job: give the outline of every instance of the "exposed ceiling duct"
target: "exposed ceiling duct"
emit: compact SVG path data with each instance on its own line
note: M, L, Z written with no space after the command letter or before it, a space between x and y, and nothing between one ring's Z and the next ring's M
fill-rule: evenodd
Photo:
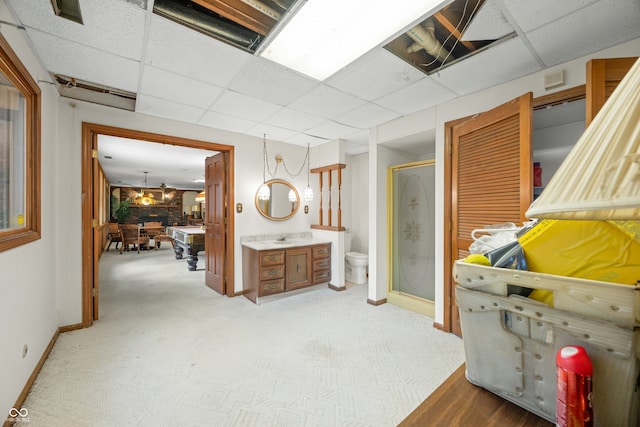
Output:
M444 62L451 54L448 50L444 48L440 42L435 38L435 24L433 19L428 19L422 24L418 24L405 33L415 42L407 48L407 52L410 53L416 52L421 49L425 49L427 53L440 62Z
M215 20L210 18L204 13L197 10L193 7L186 6L170 0L156 0L154 3L154 12L169 19L170 19L211 36L225 41L247 50L253 51L260 40L262 36L255 32L221 19Z
M294 2L293 0L155 0L153 9L156 14L172 20L195 30L253 53Z

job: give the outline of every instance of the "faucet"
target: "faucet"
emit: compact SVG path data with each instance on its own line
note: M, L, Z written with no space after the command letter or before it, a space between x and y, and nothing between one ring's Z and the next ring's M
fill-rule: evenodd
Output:
M286 234L281 235L278 239L277 237L277 241L285 241L286 239Z

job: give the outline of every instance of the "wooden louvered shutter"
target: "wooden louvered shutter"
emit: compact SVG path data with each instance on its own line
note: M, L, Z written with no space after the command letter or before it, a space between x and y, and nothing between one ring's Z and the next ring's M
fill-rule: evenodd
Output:
M622 58L594 59L587 62L586 77L586 126L588 126L614 90L637 59L636 56L631 58Z
M454 127L452 133L452 222L451 226L452 238L452 260L464 258L468 253L469 246L472 242L471 235L472 230L486 225L512 222L519 225L526 220L525 213L532 200L532 152L531 143L532 121L532 93L528 93L518 98L484 113L478 115ZM452 321L452 329L454 333L461 334L457 310L453 310ZM455 292L452 292L452 303L455 308Z

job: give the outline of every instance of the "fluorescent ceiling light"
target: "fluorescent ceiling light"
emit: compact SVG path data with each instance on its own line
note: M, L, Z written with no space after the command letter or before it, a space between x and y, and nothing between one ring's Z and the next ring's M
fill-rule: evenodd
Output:
M321 81L327 78L356 59L423 17L434 9L450 2L441 0L398 0L391 3L367 0L306 0L302 6L262 52L261 56Z

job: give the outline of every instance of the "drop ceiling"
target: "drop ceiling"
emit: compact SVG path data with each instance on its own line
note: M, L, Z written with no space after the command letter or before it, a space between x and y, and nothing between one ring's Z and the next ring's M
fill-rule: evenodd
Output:
M408 60L390 47L410 43L406 35L410 28L389 36L388 41L359 58L324 81L318 81L285 68L254 54L254 49L178 22L175 18L157 13L158 8L178 5L196 9L213 19L244 31L253 20L262 20L271 26L247 29L260 36L258 44L278 25L286 25L287 12L295 0L200 0L192 2L184 0L79 0L83 24L56 16L50 0L5 0L6 5L24 30L37 55L62 94L62 85L52 76L60 76L120 93L132 93L135 97L132 108L139 113L261 137L264 133L271 139L302 146L309 144L313 147L334 139L343 139L348 154L367 152L369 128L474 92L534 73L575 58L640 37L640 2L636 0L483 0L444 1L434 16L417 17L414 25L428 26L426 20L435 19L435 33L443 42L453 31L442 23L448 8L476 10L475 16L463 23L464 31L450 36L460 45L475 47L465 58L453 47L454 59L448 66L438 66L436 72L415 66L433 59ZM419 135L416 140L401 140L415 151L426 135ZM278 11L280 17L264 18L274 11ZM449 28L457 22L449 18ZM426 148L434 141L423 141Z

